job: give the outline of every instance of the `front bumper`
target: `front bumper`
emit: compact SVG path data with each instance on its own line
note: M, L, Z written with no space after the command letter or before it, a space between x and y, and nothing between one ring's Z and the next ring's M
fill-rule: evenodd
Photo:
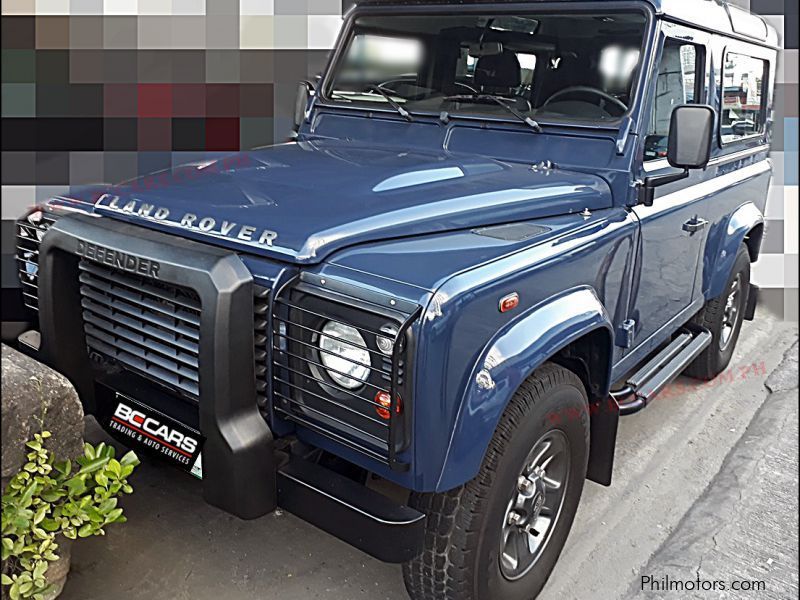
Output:
M82 398L87 412L95 414L97 410L92 369L88 353L81 351L85 346L80 290L77 272L79 244L91 244L159 264L157 280L194 289L201 301L199 364L199 428L206 440L203 450L205 476L203 490L205 501L243 518L256 518L274 509L277 502L275 466L273 456L273 437L255 402L253 324L240 316L253 313L253 279L237 255L228 251L106 219L77 215L58 219L41 242L39 258L39 316L44 360L71 380Z
M278 470L278 504L292 513L384 562L401 563L412 559L423 550L425 515L407 506L401 505L381 494L335 472L302 458L293 457Z
M39 318L41 333L40 358L69 378L78 391L87 413L103 417L116 391L137 399L202 433L203 495L207 502L244 519L260 517L279 505L380 559L392 562L408 561L422 548L424 515L336 473L302 458L276 453L273 435L258 406L253 320L241 316L254 314L254 283L250 272L233 252L111 220L77 215L59 218L44 237L39 250ZM194 289L200 299L199 388L196 404L191 404L132 372L100 375L87 354L78 271L80 258L100 261L116 252L131 257L152 274L155 263L158 282ZM86 244L103 249L102 258L86 257Z

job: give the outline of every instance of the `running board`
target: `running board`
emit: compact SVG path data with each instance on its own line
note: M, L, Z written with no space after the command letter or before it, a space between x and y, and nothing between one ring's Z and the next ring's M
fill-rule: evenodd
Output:
M649 401L680 375L687 366L708 347L712 340L712 333L706 329L691 325L691 330L686 328L667 346L628 379L624 388L610 394L619 405L619 415L628 415L638 412L646 407Z

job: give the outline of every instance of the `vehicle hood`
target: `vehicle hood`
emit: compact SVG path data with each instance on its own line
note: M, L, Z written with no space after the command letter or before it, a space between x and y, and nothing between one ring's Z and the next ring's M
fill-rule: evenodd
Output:
M94 212L217 243L236 249L299 263L317 263L338 249L365 242L468 228L609 207L612 202L608 185L597 176L547 167L530 167L546 157L538 157L529 164L514 164L480 156L431 151L373 147L337 140L295 142L237 154L213 161L183 165L108 188L94 203Z

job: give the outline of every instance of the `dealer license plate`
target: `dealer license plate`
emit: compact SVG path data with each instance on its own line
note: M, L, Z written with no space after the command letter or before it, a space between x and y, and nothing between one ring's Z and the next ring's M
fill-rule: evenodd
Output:
M115 406L110 417L109 428L119 434L131 446L142 448L159 455L173 464L197 477L202 479L202 465L201 452L204 439L199 432L172 418L127 396L117 392L115 396Z

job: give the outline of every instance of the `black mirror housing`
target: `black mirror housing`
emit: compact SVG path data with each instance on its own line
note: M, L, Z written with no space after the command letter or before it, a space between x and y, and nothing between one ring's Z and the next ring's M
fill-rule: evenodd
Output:
M670 165L677 168L686 169L701 169L706 167L709 161L712 141L715 112L711 106L695 104L679 105L674 109L671 116L667 158Z
M298 89L294 109L294 117L293 121L295 134L298 131L303 122L306 118L309 107L309 102L315 92L315 87L310 81L301 81L298 85Z
M707 166L710 158L715 112L711 106L694 104L678 105L672 112L669 131L667 159L670 166L681 169L681 173L670 173L645 178L640 190L639 201L646 206L653 205L655 188L687 178L691 169L702 169Z

